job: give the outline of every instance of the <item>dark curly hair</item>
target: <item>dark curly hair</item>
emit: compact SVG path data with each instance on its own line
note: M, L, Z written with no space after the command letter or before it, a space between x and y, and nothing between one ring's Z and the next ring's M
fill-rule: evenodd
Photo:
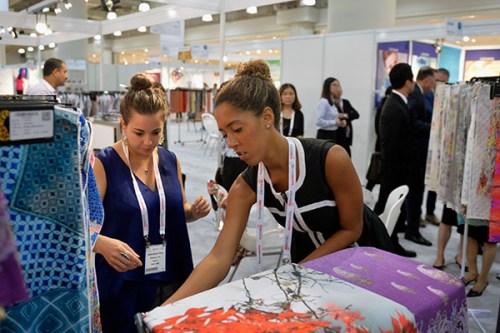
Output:
M271 77L270 70L266 62L262 60L251 60L240 64L234 78L223 85L217 94L215 101L215 107L226 102L244 111L249 111L254 113L257 117L261 115L265 107L271 108L274 115L274 127L279 128L281 102L280 97Z

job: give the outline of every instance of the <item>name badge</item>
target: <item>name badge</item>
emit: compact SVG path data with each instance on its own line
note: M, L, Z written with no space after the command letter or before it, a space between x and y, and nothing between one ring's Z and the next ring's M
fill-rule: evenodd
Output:
M162 244L152 245L146 247L145 264L145 275L164 272L166 269L165 265L166 255L166 246Z

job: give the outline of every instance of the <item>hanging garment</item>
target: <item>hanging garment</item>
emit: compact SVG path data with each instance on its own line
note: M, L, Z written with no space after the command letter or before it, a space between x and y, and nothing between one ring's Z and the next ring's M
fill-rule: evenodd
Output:
M2 184L6 184L4 190L9 203L12 224L21 257L21 264L25 273L25 279L31 300L7 308L7 319L0 323L0 331L4 332L87 332L92 329L88 291L89 276L88 269L87 225L82 183L80 145L80 124L79 113L63 108L55 107L54 142L16 146L0 147L0 175Z
M496 158L495 163L495 167L493 181L492 198L490 214L489 235L489 241L494 243L496 242L500 242L500 137L500 132L497 132ZM500 98L495 98L494 103L495 110L498 112L500 109Z

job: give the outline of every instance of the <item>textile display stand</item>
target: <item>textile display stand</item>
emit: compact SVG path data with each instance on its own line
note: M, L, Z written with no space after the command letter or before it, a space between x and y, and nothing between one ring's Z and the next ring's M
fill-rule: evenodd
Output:
M169 91L170 111L178 115L187 114L188 116L187 122L189 131L189 122L191 118L195 122L198 114L211 110L212 96L212 90L198 89L177 88ZM177 140L173 143L184 145L187 141L181 140L181 123L178 121L178 133ZM203 135L203 131L200 130L200 140L192 140L189 142L204 142ZM197 130L195 124L195 133Z
M468 84L442 85L437 86L431 129L426 176L426 182L430 190L436 191L439 199L443 201L457 213L459 218L464 218L464 238L462 252L462 263L466 263L466 258L468 243L469 225L480 226L487 226L489 230L489 242L500 242L500 99L500 76L473 78ZM483 332L485 332L472 310L471 315ZM461 265L460 278L465 276L465 264Z
M135 315L138 332L144 333L146 327L150 332L175 331L197 331L202 327L205 332L311 332L316 331L355 332L444 332L467 333L467 306L464 284L456 277L419 262L371 247L356 247L342 250L302 264L289 264L222 285L165 306L158 307L149 312Z
M18 301L6 307L6 319L0 322L0 331L25 333L32 332L54 332L67 331L96 333L101 331L98 307L98 297L90 258L90 254L101 225L103 216L102 205L90 162L92 127L79 110L60 104L54 96L0 96L0 162L0 185L8 203L9 216L15 241L19 251L19 261L24 273L19 285L25 283L29 299ZM2 279L2 291L14 289L16 285Z

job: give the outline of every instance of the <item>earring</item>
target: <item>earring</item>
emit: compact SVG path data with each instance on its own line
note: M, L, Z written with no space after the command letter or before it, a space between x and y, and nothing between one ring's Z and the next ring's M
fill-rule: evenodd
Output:
M270 124L268 124L267 123L266 128L270 128Z
M162 135L159 141L159 145L162 145L164 141L164 135Z
M123 134L122 139L122 141L126 144L128 144L128 139L125 134Z

